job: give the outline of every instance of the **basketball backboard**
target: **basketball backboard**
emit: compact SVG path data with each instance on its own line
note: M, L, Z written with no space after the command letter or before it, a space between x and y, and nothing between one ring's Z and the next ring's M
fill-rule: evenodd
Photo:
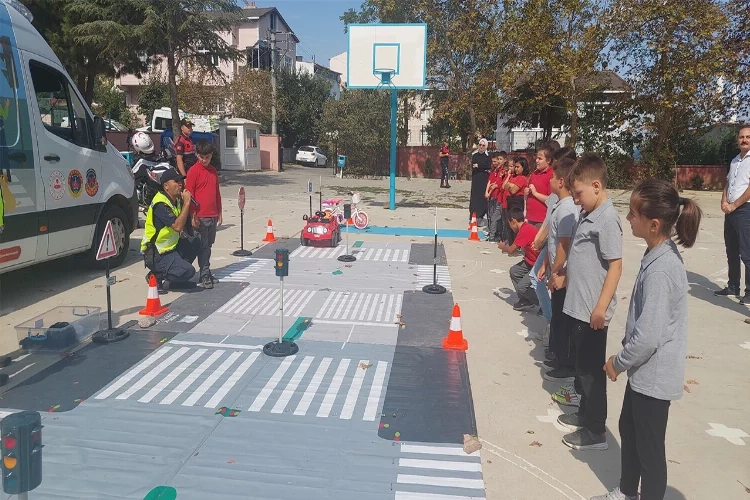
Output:
M426 62L427 24L352 24L348 26L349 34L347 57L347 88L373 89L385 86L398 89L424 89L426 84ZM390 82L383 81L384 72L390 75Z

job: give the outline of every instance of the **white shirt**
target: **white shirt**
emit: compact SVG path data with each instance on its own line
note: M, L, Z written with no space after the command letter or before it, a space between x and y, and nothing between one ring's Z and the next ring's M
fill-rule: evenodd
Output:
M750 152L747 152L742 160L739 155L731 161L730 166L729 173L727 177L727 202L733 203L747 190L750 185Z

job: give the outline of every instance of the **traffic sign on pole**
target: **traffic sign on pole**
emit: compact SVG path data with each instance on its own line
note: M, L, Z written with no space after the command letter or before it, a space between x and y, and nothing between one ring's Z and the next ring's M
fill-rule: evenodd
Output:
M252 252L244 249L244 210L245 206L246 198L244 187L240 187L238 195L238 204L240 211L240 238L241 248L231 253L235 256L246 257L252 255Z
M106 226L97 252L96 259L98 261L114 257L118 255L118 251L112 227L111 220L109 220Z
M241 212L244 212L244 210L246 199L244 187L240 187L239 189L238 200L238 205Z

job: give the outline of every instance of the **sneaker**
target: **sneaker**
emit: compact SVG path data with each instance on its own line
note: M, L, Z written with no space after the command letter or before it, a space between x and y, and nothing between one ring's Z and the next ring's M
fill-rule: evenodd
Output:
M169 281L165 279L165 280L158 281L157 286L157 290L160 295L163 295L168 293L170 289L170 283Z
M532 309L536 306L534 304L525 300L522 299L513 305L513 309L516 311L525 311L531 309Z
M734 289L727 286L720 290L716 291L714 291L714 295L717 296L728 296L732 295L736 296L740 296L740 294L739 289Z
M557 423L562 427L570 432L574 432L580 430L583 426L583 420L577 412L575 413L567 414L563 414L559 415L557 419Z
M543 366L545 370L549 370L557 368L557 364L556 360L548 360L550 359L543 361Z
M217 279L209 270L209 276L213 284L216 284L220 282L219 279Z
M560 367L549 371L543 374L543 377L545 380L557 382L573 382L575 378L575 373L571 370L566 368Z
M587 429L583 428L579 430L564 436L562 440L565 445L577 450L604 450L608 449L606 434L598 435L593 433Z
M579 394L575 390L575 389L568 386L563 386L551 396L553 400L559 404L566 406L580 407L580 398Z
M543 311L540 307L539 310L537 312L537 316L543 316Z
M211 279L210 275L206 275L201 278L201 283L204 289L213 289L213 283Z
M634 496L628 496L621 492L619 486L613 490L604 495L595 496L590 498L590 500L638 500L638 495Z
M545 348L546 347L548 346L550 329L550 324L546 323L542 331L537 334L536 339L537 341L542 342L543 342Z
M545 348L544 353L546 359L552 361L556 360L556 356L549 348Z
M750 292L745 292L744 296L741 297L739 301L739 303L743 305L747 305L750 304Z

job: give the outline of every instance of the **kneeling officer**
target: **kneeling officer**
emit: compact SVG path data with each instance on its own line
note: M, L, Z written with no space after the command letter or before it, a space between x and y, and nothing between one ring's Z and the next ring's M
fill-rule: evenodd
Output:
M201 246L199 238L189 236L185 233L190 215L191 192L183 189L182 182L184 178L173 168L164 172L161 176L162 190L155 195L147 213L141 248L146 266L157 278L160 292L165 293L172 286L186 285L196 272L192 264L196 257Z

